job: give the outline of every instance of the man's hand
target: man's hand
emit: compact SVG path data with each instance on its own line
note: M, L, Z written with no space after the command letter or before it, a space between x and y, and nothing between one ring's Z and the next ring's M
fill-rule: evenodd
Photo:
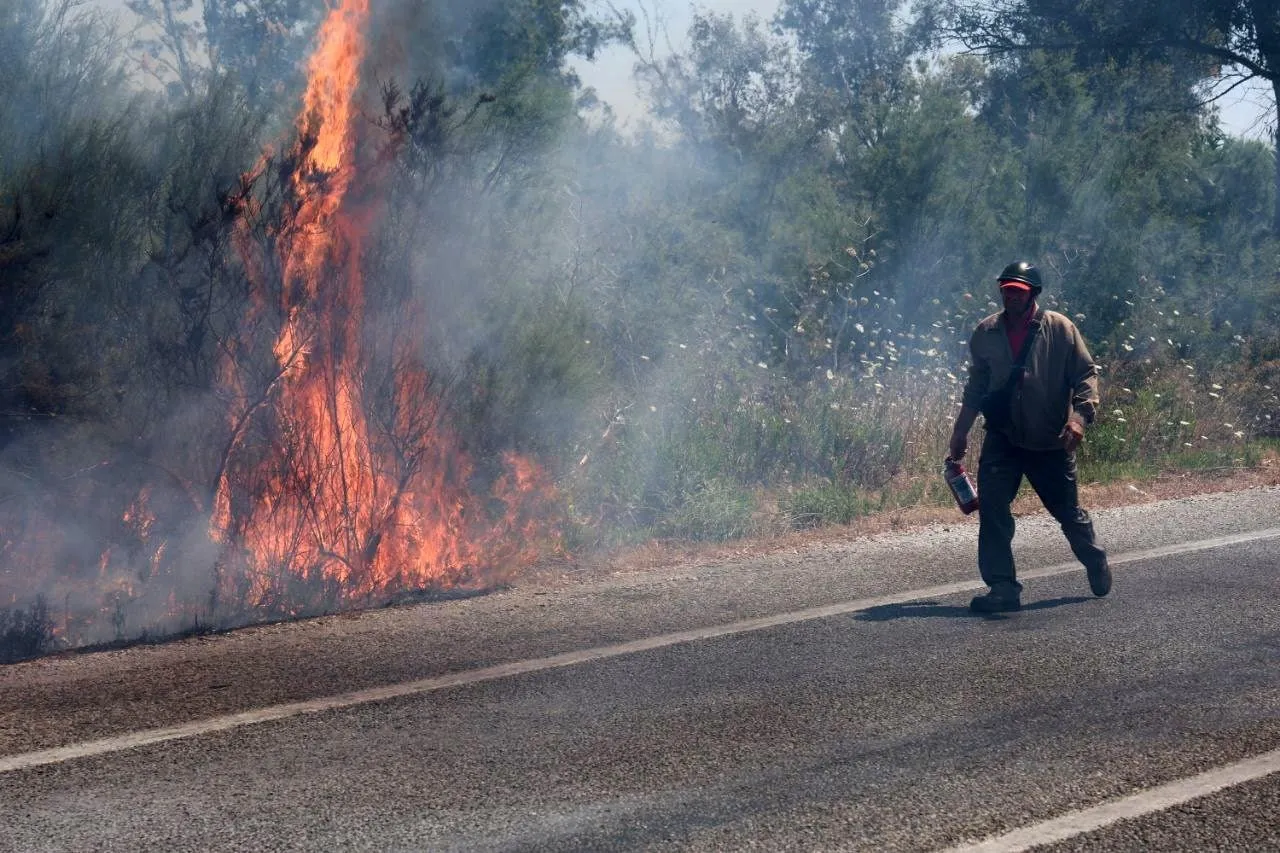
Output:
M1069 453L1074 453L1084 439L1084 429L1083 425L1078 418L1073 415L1067 422L1059 437L1065 450Z

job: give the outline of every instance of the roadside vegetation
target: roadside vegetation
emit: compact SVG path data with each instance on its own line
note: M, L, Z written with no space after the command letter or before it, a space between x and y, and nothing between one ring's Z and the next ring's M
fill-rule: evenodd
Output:
M367 414L393 438L405 403L387 389L405 340L431 375L422 421L457 436L475 483L497 487L509 453L533 459L554 485L537 508L560 532L537 559L554 560L657 540L717 542L839 525L905 507L948 505L939 470L964 379L967 336L996 307L994 274L1013 258L1035 259L1047 273L1043 304L1076 320L1102 368L1103 409L1080 454L1083 482L1141 482L1167 472L1255 469L1280 451L1280 242L1274 145L1224 133L1209 95L1225 68L1162 44L1080 40L1087 20L965 15L962 7L924 7L908 27L897 3L784 1L776 23L698 14L683 55L652 56L634 21L574 0L474 4L437 1L388 10L371 22L362 122L397 143L369 151L387 186L357 262L366 284ZM282 327L249 281L265 275L297 201L287 188L305 61L324 3L207 2L205 16L166 16L169 0L133 0L141 30L61 0L12 0L0 17L0 487L0 663L61 649L376 605L412 589L353 594L322 573L270 580L232 572L240 542L211 542L208 532L233 445L290 438L253 420L275 402L270 346ZM608 45L633 49L653 124L624 130L568 69ZM521 567L455 566L447 583L478 588L509 581ZM1060 34L1051 51L1022 38L1030 30ZM237 500L271 503L272 494L249 485ZM1207 40L1228 20L1196 19ZM256 408L239 402L254 381L262 391ZM987 51L955 53L957 39Z

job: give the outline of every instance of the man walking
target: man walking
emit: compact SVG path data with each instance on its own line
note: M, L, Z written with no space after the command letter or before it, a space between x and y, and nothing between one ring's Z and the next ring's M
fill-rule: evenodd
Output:
M1105 596L1111 589L1112 578L1105 551L1096 544L1092 520L1079 504L1075 452L1084 437L1085 427L1093 422L1099 401L1097 370L1080 331L1064 314L1040 309L1036 301L1043 288L1039 269L1027 262L1015 262L1006 267L997 280L1005 310L981 321L970 339L971 364L961 406L949 444L950 457L958 461L967 453L968 433L979 413L983 414L986 430L978 466L980 513L978 560L981 577L990 590L974 598L969 606L975 612L994 613L1019 609L1022 586L1017 580L1011 545L1016 526L1010 507L1025 475L1048 512L1058 521L1076 557L1085 566L1091 590L1097 596Z

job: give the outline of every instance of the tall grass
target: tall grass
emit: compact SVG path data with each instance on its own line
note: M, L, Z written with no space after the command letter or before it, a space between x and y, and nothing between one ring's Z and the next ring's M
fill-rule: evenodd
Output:
M592 507L576 514L572 541L579 545L638 540L652 536L718 540L847 522L870 513L912 505L948 503L939 475L967 366L967 339L977 321L997 306L965 294L955 306L935 302L918 310L910 326L888 298L870 304L856 328L864 334L831 361L848 365L840 370L742 360L727 371L707 362L685 364L678 382L657 383L610 426L610 443L565 480L574 507ZM1246 371L1236 363L1200 368L1174 336L1178 328L1166 322L1164 339L1139 348L1132 332L1090 343L1101 372L1102 406L1079 455L1082 477L1091 482L1150 477L1165 469L1198 470L1255 466L1261 458L1260 440L1275 435L1280 405L1270 363ZM1088 339L1088 318L1050 296L1045 305L1072 316ZM971 448L981 444L980 425L971 438Z

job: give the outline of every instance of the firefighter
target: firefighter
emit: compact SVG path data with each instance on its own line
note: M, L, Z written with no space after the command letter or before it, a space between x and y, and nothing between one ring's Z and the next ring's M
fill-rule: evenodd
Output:
M1084 565L1093 595L1106 596L1113 582L1105 551L1097 544L1091 517L1078 503L1076 452L1099 406L1097 368L1076 325L1064 314L1040 309L1036 301L1043 289L1040 271L1030 262L1009 263L997 279L1004 310L981 321L970 339L970 370L949 444L950 458L960 460L967 450L969 432L979 414L983 414L985 431L978 466L978 489L981 501L978 552L979 574L990 589L972 600L969 608L977 613L995 613L1020 609L1022 585L1017 580L1011 545L1015 530L1011 506L1025 475L1048 512L1058 521L1076 557ZM1017 366L1025 344L1024 367Z

